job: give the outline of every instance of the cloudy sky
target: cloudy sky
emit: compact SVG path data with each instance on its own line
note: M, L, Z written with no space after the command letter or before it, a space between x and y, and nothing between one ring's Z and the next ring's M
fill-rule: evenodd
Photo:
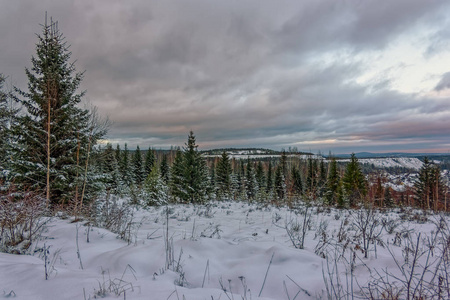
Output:
M446 0L328 0L126 0L74 0L70 1L0 0L0 71L19 87L26 88L25 68L31 65L30 61L45 13L59 21L59 27L70 46L78 71L86 71L82 88L87 90L86 99L114 122L107 137L112 143L127 143L131 149L135 146L164 148L185 143L189 131L193 129L201 149L225 147L266 147L274 149L296 147L300 150L342 153L366 151L377 152L397 151L408 152L450 152L450 2Z

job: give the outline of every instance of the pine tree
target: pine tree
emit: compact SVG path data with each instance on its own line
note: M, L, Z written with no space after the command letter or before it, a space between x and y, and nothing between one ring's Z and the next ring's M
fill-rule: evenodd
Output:
M216 181L218 190L218 197L221 198L227 198L229 195L231 187L231 172L232 172L230 160L228 155L226 151L223 151L217 165L216 177Z
M13 131L18 140L15 145L16 159L13 166L16 176L15 181L38 189L45 190L48 203L62 203L66 200L73 199L73 195L80 182L80 175L83 175L83 190L88 179L87 175L89 155L96 143L107 131L95 129L96 122L92 122L94 114L78 107L84 92L76 93L83 77L83 73L76 73L74 64L69 62L71 55L56 22L51 21L50 25L45 24L36 44L36 57L32 57L32 69L25 69L28 80L28 92L15 88L20 98L15 98L24 106L24 113L19 119ZM82 158L85 162L86 168L82 168Z
M360 168L356 155L352 152L350 160L350 163L347 164L345 172L343 178L343 187L345 195L349 202L350 207L355 206L356 202L362 200L365 196L367 192L366 185L366 181L364 176Z
M147 177L152 171L153 167L155 164L155 157L153 149L149 148L147 152L145 157L144 172L144 177ZM166 159L165 165L166 163L166 165L168 169L167 158L164 158ZM161 173L162 178L163 176L162 171ZM165 176L167 175L165 174L163 175Z
M169 171L169 167L168 163L167 154L164 154L161 161L160 168L160 175L163 181L167 184L169 183L170 174Z
M332 159L330 163L330 168L326 184L326 188L325 197L328 205L333 205L337 203L338 203L339 197L343 196L341 194L340 196L341 187L340 189L341 182L339 173L336 160L337 159L333 158Z
M142 158L142 154L138 145L133 155L132 165L132 169L133 181L138 187L141 186L145 178L144 173Z

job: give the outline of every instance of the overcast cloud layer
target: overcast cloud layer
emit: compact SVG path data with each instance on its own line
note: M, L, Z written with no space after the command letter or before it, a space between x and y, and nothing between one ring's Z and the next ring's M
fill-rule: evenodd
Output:
M59 21L59 27L71 45L72 56L79 71L87 70L81 87L87 90L86 99L95 105L114 122L108 137L111 142L146 147L166 148L172 145L184 145L189 130L193 130L202 149L225 147L266 147L274 149L296 147L300 150L338 153L366 151L450 152L450 2L446 0L342 1L205 0L59 1L18 1L0 0L0 71L21 88L26 88L25 67L30 67L30 60L45 13Z

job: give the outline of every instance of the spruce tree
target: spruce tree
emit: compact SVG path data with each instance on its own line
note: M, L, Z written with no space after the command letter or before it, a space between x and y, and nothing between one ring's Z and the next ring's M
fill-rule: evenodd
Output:
M286 152L283 148L280 160L281 171L284 178L287 178L288 174L287 161L287 157Z
M437 209L438 203L443 197L443 185L439 166L435 165L425 156L423 164L419 172L418 177L414 184L415 199L422 209Z
M133 181L138 187L141 186L145 178L144 173L142 158L142 154L138 145L133 155L132 164L132 169Z
M384 206L388 208L390 208L394 206L394 202L390 191L390 187L386 186L384 196Z
M169 193L169 188L162 178L160 172L159 174L159 169L155 163L152 170L145 180L144 185L144 195L145 205L148 206L160 205L168 203Z
M119 171L120 169L122 183L126 186L129 186L131 183L130 165L129 160L129 152L128 148L127 143L125 143L123 152L121 150L121 155L119 163Z
M357 202L361 200L366 196L367 192L366 186L367 182L360 168L356 155L352 152L350 160L350 163L347 164L346 169L343 178L343 189L349 205L351 207L357 204Z
M120 145L118 144L116 145L115 154L115 158L117 163L119 167L119 172L120 170L120 166L122 154L121 152Z
M238 175L239 193L239 197L245 198L246 196L245 189L246 185L245 168L244 162L242 159L240 162L240 167ZM242 200L244 200L243 198Z
M118 192L119 183L119 177L118 164L116 160L116 155L110 143L108 143L103 151L101 159L101 166L102 180L105 186L105 189L109 195L109 193L114 193Z
M74 63L69 62L71 55L56 22L51 21L49 25L42 25L42 34L38 35L38 42L36 46L36 56L31 58L33 68L25 70L28 80L28 92L15 88L19 96L17 100L23 105L24 113L19 119L13 131L17 139L15 151L18 158L14 161L15 181L38 189L45 190L47 200L53 204L62 203L66 200L73 199L76 187L80 184L80 175L83 174L83 191L87 180L88 160L89 154L98 140L104 135L105 131L96 131L95 123L90 121L93 114L78 107L85 92L77 93L79 87L83 77L83 73L76 73ZM82 166L82 159L86 162L86 172Z
M267 173L267 177L266 190L268 194L272 191L273 187L273 177L272 173L273 173L272 169L272 165L271 161L269 161Z
M183 200L193 203L201 203L206 200L208 184L208 177L206 163L205 159L201 155L197 148L198 148L195 137L192 131L191 131L188 137L188 141L185 145L183 163L184 161L184 185L186 193L185 196L187 197Z
M324 159L321 159L319 167L319 176L317 184L318 188L318 196L321 197L324 195L326 182L327 180L327 171L325 165Z
M317 187L317 160L312 158L313 157L309 157L308 160L307 171L306 186L306 190L309 198L311 199L315 199L316 195Z
M179 148L176 152L175 158L170 171L171 175L170 180L170 190L172 196L176 202L180 202L187 198L185 189L184 184L184 159L183 154Z
M261 161L258 161L256 169L256 174L255 174L258 186L258 189L261 191L265 189L266 183L266 179L265 177L263 165Z
M3 89L5 79L0 73L0 179L6 175L10 171L9 169L10 163L12 159L11 146L14 143L11 128L15 123L15 118L17 115L18 110L13 108L8 100L8 95Z
M221 198L227 198L229 195L231 187L231 172L232 172L230 160L228 155L226 151L223 151L217 165L216 176L216 180L218 192L218 197Z
M292 189L291 187L292 192L295 197L299 197L302 194L303 190L302 182L301 177L300 170L295 166L293 166L291 170L292 184Z
M286 189L285 180L282 171L282 166L278 166L276 169L275 174L275 180L274 185L275 183L275 189L276 195L278 200L284 200L286 193Z
M214 162L213 163L209 170L209 178L210 182L208 187L207 188L207 193L211 199L211 197L216 197L217 193L216 180L216 166Z
M341 194L340 196L341 186L340 188L341 182L339 172L337 165L337 162L335 158L332 158L330 163L328 176L326 184L326 188L325 197L326 200L328 205L334 205L338 203L339 197L343 196Z
M144 172L144 177L147 177L152 171L153 167L155 164L155 157L153 149L149 148L147 152L145 157ZM166 166L168 167L167 161L167 157L166 160ZM162 177L163 177L162 171L161 173ZM164 176L166 175L165 173ZM164 157L163 158L164 160Z
M160 175L163 181L167 184L169 183L169 167L168 163L167 154L163 154L160 166Z
M247 199L250 200L254 200L256 196L257 190L257 183L256 181L254 169L252 163L248 157L247 161L246 180L246 191Z

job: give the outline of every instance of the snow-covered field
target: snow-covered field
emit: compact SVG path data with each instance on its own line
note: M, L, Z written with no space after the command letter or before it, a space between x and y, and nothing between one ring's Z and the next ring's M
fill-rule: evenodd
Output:
M83 222L72 223L70 219L54 219L41 241L31 246L35 251L34 256L16 255L0 253L0 298L14 297L18 299L185 299L189 300L204 299L313 299L346 298L351 291L363 298L360 289L389 273L403 279L402 270L408 275L417 240L421 241L418 250L424 251L414 272L420 275L429 253L426 243L421 239L446 238L449 218L435 215L425 216L416 211L366 214L366 212L302 207L296 210L235 202L216 202L206 206L180 205L137 210L134 214L134 222L127 232L130 243L121 240L113 233L104 229L83 226ZM448 266L437 245L429 261L431 270ZM361 231L365 223L373 229L370 241L365 244ZM45 280L44 246L48 249L47 268L49 279ZM398 290L402 287L401 280L391 278L391 283L397 282ZM304 231L304 249L299 248ZM409 259L408 265L404 260L405 252ZM424 278L429 279L432 273L426 273ZM435 224L440 224L442 230L438 231ZM366 259L363 250L368 249ZM397 266L394 258L404 269ZM77 242L80 258L77 255ZM167 228L169 241L167 246Z

